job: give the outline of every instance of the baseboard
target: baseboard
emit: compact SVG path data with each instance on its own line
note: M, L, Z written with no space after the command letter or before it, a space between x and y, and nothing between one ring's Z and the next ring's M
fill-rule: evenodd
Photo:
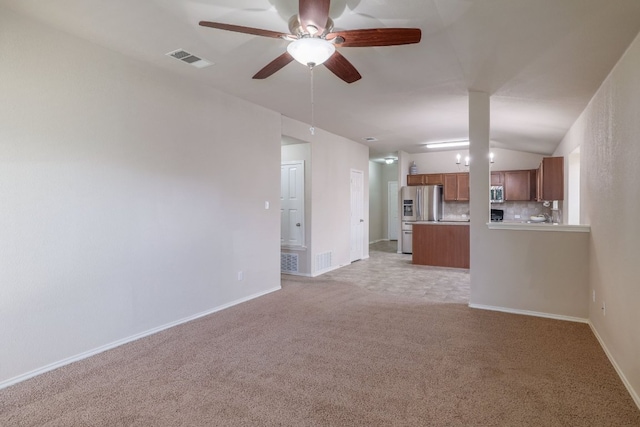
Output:
M338 266L334 266L321 270L315 272L310 276L312 277L316 277L334 270L335 270L345 266L342 265Z
M281 274L288 275L304 277L313 277L311 274L307 273L303 273L286 271L281 271Z
M471 308L478 309L503 312L508 313L538 317L547 318L558 320L568 321L580 323L589 323L588 319L562 315L552 314L548 313L525 310L514 309L502 307L477 304L470 303L468 306Z
M17 376L4 381L0 382L0 390L18 383L64 366L87 358L103 352L151 335L184 323L189 322L225 309L262 296L280 290L280 286L274 288L244 297L203 312L136 334L79 354L59 361Z
M380 242L384 241L388 241L388 239L378 239L374 241L370 241L369 244L369 245Z
M637 406L640 410L640 397L636 391L633 388L631 384L627 379L623 372L617 363L601 337L591 322L589 321L588 323L592 331L618 375Z

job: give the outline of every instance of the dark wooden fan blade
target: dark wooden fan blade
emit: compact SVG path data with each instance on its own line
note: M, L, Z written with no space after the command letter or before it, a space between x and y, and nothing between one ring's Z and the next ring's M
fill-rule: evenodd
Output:
M287 52L284 53L268 64L257 73L253 77L253 79L264 79L270 76L281 69L295 59Z
M326 36L327 40L331 40L337 37L344 39L344 42L336 42L343 47L360 47L383 46L388 46L410 44L418 43L421 39L421 30L416 28L381 28L377 29L372 29L350 30L332 32Z
M352 83L362 78L361 76L354 66L342 55L336 50L333 55L326 61L325 60L324 65L338 77L344 81L348 83Z
M302 26L306 31L310 31L313 36L313 32L309 30L309 26L317 27L317 34L322 34L328 21L329 16L330 0L299 0L299 19Z
M200 21L199 25L201 26L242 33L260 36L275 38L282 38L288 35L288 34L267 30L249 27L240 26L214 22L204 21Z

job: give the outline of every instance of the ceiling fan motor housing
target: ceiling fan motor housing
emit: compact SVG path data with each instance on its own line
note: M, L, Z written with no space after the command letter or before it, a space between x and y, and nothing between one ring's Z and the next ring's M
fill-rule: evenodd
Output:
M334 24L332 19L328 18L326 23L325 28L322 34L311 34L307 31L305 29L301 23L298 15L293 15L289 20L288 24L290 33L300 38L307 37L318 37L323 38L332 31Z

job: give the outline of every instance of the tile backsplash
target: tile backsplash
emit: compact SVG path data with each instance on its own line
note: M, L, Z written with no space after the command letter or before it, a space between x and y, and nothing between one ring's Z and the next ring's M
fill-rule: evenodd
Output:
M469 218L469 202L445 202L443 206L443 220L461 220Z
M550 208L545 208L541 202L528 201L524 201L520 202L508 202L491 204L491 209L499 209L504 211L504 221L511 221L528 220L530 216L534 215L545 214L550 215L551 212ZM517 214L519 218L516 217Z
M551 215L551 208L545 208L541 202L527 201L521 202L513 202L495 203L491 204L491 209L499 209L504 211L504 221L513 221L526 220L533 215L544 214ZM460 220L469 218L469 202L445 202L443 208L443 220ZM521 218L516 218L517 214Z

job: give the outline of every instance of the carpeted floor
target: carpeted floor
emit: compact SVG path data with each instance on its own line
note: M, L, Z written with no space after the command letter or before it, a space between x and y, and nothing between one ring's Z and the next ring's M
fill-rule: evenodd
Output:
M640 414L587 325L546 319L469 309L465 304L431 301L425 297L367 289L336 273L313 279L285 276L280 291L117 348L0 391L0 425L5 426L640 426ZM370 259L353 265L364 269ZM409 265L406 274L415 274Z

